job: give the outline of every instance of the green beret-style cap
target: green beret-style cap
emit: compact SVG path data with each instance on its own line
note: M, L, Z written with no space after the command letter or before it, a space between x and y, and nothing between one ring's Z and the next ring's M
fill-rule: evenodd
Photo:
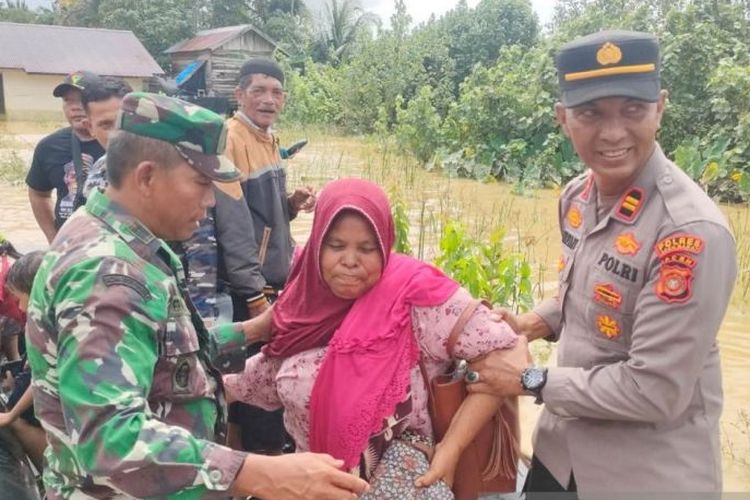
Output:
M660 93L660 64L659 45L655 36L648 33L628 31L602 31L575 40L562 46L556 55L556 62L562 102L565 107L574 107L596 99L607 97L630 97L651 102L657 101Z
M214 112L194 104L167 96L143 92L131 92L123 98L116 128L138 135L160 140L174 145L180 155L194 168L213 180L220 182L231 182L240 179L240 171L223 154L225 149L227 132L224 119Z

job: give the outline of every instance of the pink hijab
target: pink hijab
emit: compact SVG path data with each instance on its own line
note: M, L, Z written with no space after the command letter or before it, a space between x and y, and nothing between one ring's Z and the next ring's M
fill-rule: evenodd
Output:
M311 236L292 268L285 290L274 307L272 340L263 350L270 357L287 357L309 349L328 345L328 349L312 391L310 411L310 451L327 453L344 460L347 470L357 465L370 437L382 429L383 422L408 395L411 369L417 364L420 352L412 330L411 306L432 306L444 303L458 288L458 284L434 267L410 257L391 252L395 236L388 197L376 184L360 179L343 179L327 184L317 203ZM383 273L378 282L362 296L354 301L335 297L322 278L319 262L322 243L336 216L345 210L356 211L369 221L377 237L383 257Z

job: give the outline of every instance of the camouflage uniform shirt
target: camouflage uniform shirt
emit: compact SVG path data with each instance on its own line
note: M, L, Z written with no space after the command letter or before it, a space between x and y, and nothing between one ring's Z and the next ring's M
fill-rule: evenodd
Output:
M94 190L84 209L79 209L57 235L35 281L28 312L28 352L33 374L34 405L48 437L44 477L48 498L133 496L140 497L201 498L225 497L246 455L213 443L223 437L224 403L220 378L211 360L225 368L242 366L244 339L238 324L226 324L207 332L188 297L183 270L178 257L159 239L102 192Z

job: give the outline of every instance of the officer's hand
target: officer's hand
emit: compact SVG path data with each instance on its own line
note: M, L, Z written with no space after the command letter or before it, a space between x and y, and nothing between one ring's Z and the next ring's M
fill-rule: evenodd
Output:
M249 454L231 489L233 495L251 495L265 499L282 500L321 500L325 499L344 500L353 500L367 491L368 485L364 480L340 470L344 462L325 454L297 453L272 457Z
M531 365L531 358L528 349L528 342L525 336L520 335L514 347L510 349L502 349L493 351L478 361L471 363L469 367L470 371L479 373L478 381L466 385L469 391L485 393L500 397L515 396L524 394L520 381L522 371Z
M519 315L514 314L512 311L504 308L496 308L491 312L490 319L497 322L505 321L516 334L525 336L528 341L531 341L549 336L552 332L547 324L540 315L532 311Z

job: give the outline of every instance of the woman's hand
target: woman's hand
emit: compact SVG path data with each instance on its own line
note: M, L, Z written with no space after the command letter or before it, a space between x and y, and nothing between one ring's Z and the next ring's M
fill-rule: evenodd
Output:
M456 467L462 451L456 446L441 442L436 445L434 454L428 470L424 475L418 478L415 482L416 487L428 487L442 479L450 487L452 486Z

